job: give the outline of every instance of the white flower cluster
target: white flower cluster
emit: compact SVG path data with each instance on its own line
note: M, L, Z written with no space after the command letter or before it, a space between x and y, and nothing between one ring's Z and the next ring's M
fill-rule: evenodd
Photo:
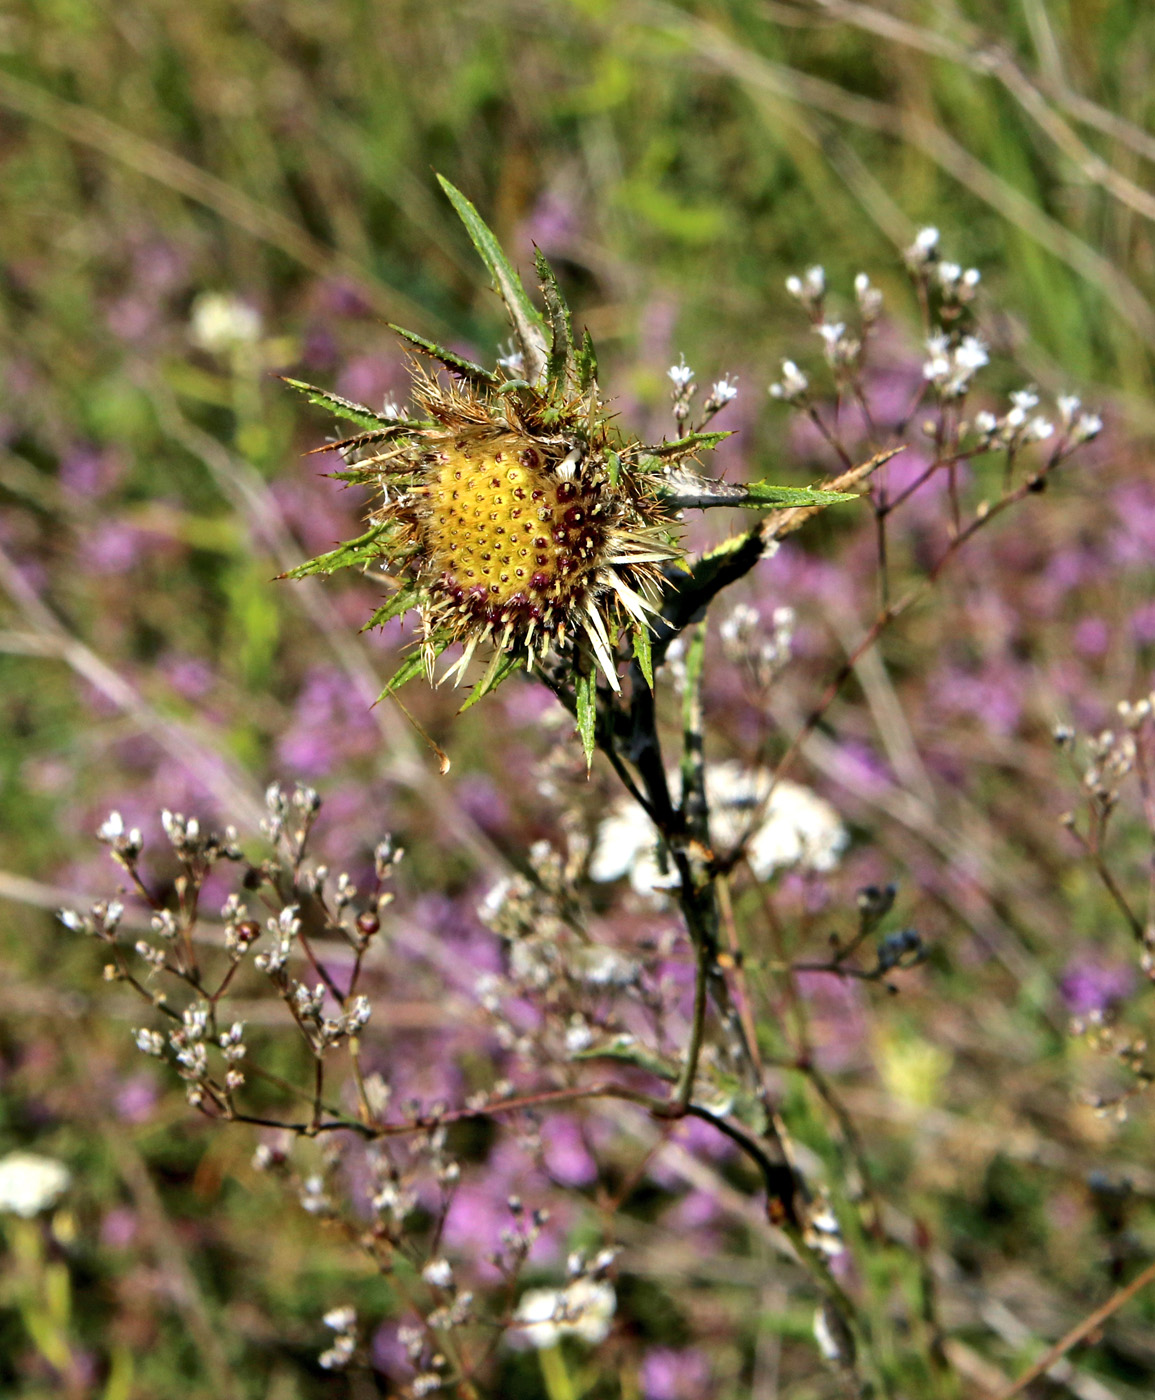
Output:
M796 616L793 607L781 606L774 610L768 635L757 609L740 602L721 623L719 633L725 655L734 663L748 668L759 684L767 685L790 659Z
M267 930L273 938L273 947L267 951L258 954L254 961L259 970L275 975L282 971L288 960L293 941L300 929L300 921L297 917L298 905L288 905L280 911L278 916L269 918L266 924Z
M1011 408L1001 416L988 411L981 411L975 415L974 426L984 446L1014 449L1035 442L1045 441L1054 435L1056 425L1044 415L1032 413L1039 403L1039 396L1032 387L1011 393ZM1102 430L1102 419L1095 413L1080 413L1081 402L1075 395L1063 395L1056 400L1063 444L1069 449L1090 441Z
M783 360L781 367L782 375L781 380L768 387L770 396L792 405L798 406L804 401L809 388L809 380L793 360Z
M970 387L974 374L989 363L989 354L985 343L977 335L965 335L956 340L941 330L927 339L928 360L923 365L923 374L944 400L962 399Z
M794 275L788 276L784 284L789 295L800 302L808 311L819 306L825 294L826 282L824 268L818 264L809 268L801 277Z
M356 1312L352 1307L346 1306L330 1310L323 1316L322 1323L336 1334L331 1346L319 1355L318 1364L325 1370L340 1370L348 1365L356 1349Z
M712 843L719 852L731 851L744 841L746 857L757 879L766 880L778 869L795 867L827 872L835 866L847 842L847 833L835 809L810 789L785 779L774 785L767 770L747 768L733 761L707 766L705 775ZM599 825L589 867L590 879L605 883L626 876L637 893L649 894L677 887L677 874L647 816L631 798L620 799ZM678 775L670 775L671 790L679 789Z

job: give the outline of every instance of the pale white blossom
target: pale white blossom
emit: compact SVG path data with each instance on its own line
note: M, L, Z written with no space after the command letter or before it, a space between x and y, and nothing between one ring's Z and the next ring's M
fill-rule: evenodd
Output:
M253 345L261 339L262 321L258 311L232 294L215 292L205 292L198 296L192 306L189 335L195 345L211 354L225 354Z
M520 1333L535 1348L542 1349L555 1346L562 1336L574 1336L591 1345L600 1344L608 1335L616 1308L616 1295L611 1283L580 1276L563 1289L531 1289L523 1295L514 1314L514 1323Z
M35 1153L17 1150L0 1159L0 1212L31 1218L53 1205L66 1190L71 1180L70 1170L58 1161Z
M750 769L735 761L706 765L705 780L712 846L719 853L731 852L744 841L747 859L757 879L765 880L778 869L796 867L824 872L834 868L847 842L847 833L834 807L807 787L785 779L775 785L766 769ZM637 893L651 895L678 886L678 874L667 854L662 851L657 831L636 802L623 796L599 825L589 868L590 879L603 883L627 876ZM672 793L681 790L678 774L669 775Z
M683 357L679 364L670 367L667 373L670 380L678 392L683 391L694 377L694 371L686 365Z

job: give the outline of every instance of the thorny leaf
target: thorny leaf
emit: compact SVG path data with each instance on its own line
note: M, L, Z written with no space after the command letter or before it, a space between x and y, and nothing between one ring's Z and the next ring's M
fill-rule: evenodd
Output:
M573 356L571 314L558 285L552 269L540 249L535 249L535 264L546 305L551 335L551 343L546 371L548 391L552 393L564 388L567 379L574 369Z
M383 555L385 538L395 527L391 521L379 521L361 536L298 566L277 577L283 578L298 579L317 573L331 573L344 568L355 567L364 567Z
M389 328L427 355L438 360L452 371L473 382L491 386L498 383L497 376L483 367L439 346L423 337L396 324L389 323Z
M473 688L466 700L457 713L463 713L470 708L485 695L497 689L500 684L517 670L524 668L525 660L521 655L497 652L494 656L486 672Z
M596 744L596 676L592 669L587 672L578 674L575 681L576 720L587 763L587 771L592 765L592 759Z
M506 258L495 236L481 218L473 204L445 178L438 173L438 181L463 222L478 252L488 268L510 316L524 359L526 379L534 385L544 376L548 358L545 334L541 317L530 300L518 275Z
M397 419L376 413L362 405L299 380L285 376L280 376L283 381L306 396L310 402L327 408L337 417L373 431L384 428L420 426L405 419Z
M654 683L653 676L651 640L649 629L646 623L639 623L634 627L632 635L634 656L649 688L652 690Z
M597 380L598 372L598 367L595 349L588 328L584 328L582 342L576 353L576 369L579 389L584 393Z

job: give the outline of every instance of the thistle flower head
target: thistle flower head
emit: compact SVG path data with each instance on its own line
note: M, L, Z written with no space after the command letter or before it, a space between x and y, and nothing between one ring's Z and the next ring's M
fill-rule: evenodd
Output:
M446 181L441 182L490 270L513 326L513 342L491 371L398 327L392 328L415 349L411 414L378 413L296 380L286 381L360 430L335 445L345 463L337 477L369 486L377 498L364 535L290 572L291 578L348 567L383 566L392 590L370 625L413 611L420 617L420 644L389 683L386 695L423 671L432 680L440 653L458 643L463 651L442 677L461 681L477 652L489 663L465 705L492 689L516 669L551 666L551 684L573 684L587 757L591 749L595 676L616 692L619 640L632 639L632 653L650 681L650 624L671 581L662 568L681 557L676 514L685 506L744 505L821 504L844 497L787 488L737 488L698 475L688 461L729 435L680 426L689 415L689 369L670 371L685 404L676 441L647 446L618 432L599 390L595 353L588 335L575 342L569 313L548 263L538 254L537 267L545 311L539 313L472 205ZM719 381L714 397L734 397L729 381Z
M350 474L380 488L381 502L374 519L382 528L383 551L400 588L388 610L404 599L420 611L427 666L448 644L463 643L464 651L449 673L460 679L478 646L485 643L499 660L518 659L531 666L551 653L588 645L612 688L618 688L612 650L619 625L643 627L656 595L657 566L680 552L670 536L672 522L647 475L637 471L635 447L612 438L593 383L578 395L551 393L503 379L448 384L418 369L414 397L427 418L422 425L386 440L358 461Z

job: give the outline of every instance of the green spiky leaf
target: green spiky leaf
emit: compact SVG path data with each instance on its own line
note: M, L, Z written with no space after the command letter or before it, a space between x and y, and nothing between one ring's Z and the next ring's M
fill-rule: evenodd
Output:
M411 680L426 673L426 657L431 651L433 661L449 646L449 639L430 638L429 641L416 648L407 655L398 669L387 683L374 703L378 703L395 693Z
M564 386L567 378L574 372L571 315L552 269L540 249L535 249L535 264L546 307L551 336L551 342L546 369L547 384L552 391Z
M760 509L772 507L817 506L834 504L858 499L857 493L834 492L813 488L775 486L765 482L758 482L747 485L744 499L732 503L737 505Z
M576 370L579 389L584 393L597 381L598 367L595 349L588 328L584 328L582 342L576 353Z
M727 438L733 435L732 431L691 433L679 439L645 449L655 457L662 458L685 455L693 451L702 450L711 450Z
M414 587L400 587L387 602L376 610L368 622L361 628L362 632L382 626L393 618L401 615L418 605L421 595L420 590Z
M514 654L497 652L486 672L473 688L468 697L457 713L463 713L484 696L497 689L502 682L525 664L523 657Z
M375 412L340 396L286 376L280 376L284 382L306 396L311 402L329 409L333 415L372 431L402 427L417 427L421 425L404 419L395 419Z
M640 622L634 626L632 634L633 648L633 654L649 688L653 689L654 681L653 676L651 638L647 624Z
M353 567L364 567L385 553L384 543L389 533L397 529L394 521L382 521L376 523L361 536L288 571L279 577L297 579L320 573L331 573L341 569Z
M578 673L575 682L576 719L587 763L587 772L592 765L592 759L596 744L596 678L592 670L586 674Z
M375 703L379 703L397 691L407 683L425 672L425 661L422 651L418 648L407 655L401 665L387 683L377 698Z
M506 258L495 236L481 218L473 204L447 180L439 174L438 181L464 224L478 252L488 268L509 315L524 358L526 377L532 383L537 383L545 371L548 357L545 334L542 318L530 300L518 275Z
M451 370L474 383L486 386L492 386L498 382L496 375L482 366L455 354L417 334L395 324L389 322L390 329L424 353L437 360Z

